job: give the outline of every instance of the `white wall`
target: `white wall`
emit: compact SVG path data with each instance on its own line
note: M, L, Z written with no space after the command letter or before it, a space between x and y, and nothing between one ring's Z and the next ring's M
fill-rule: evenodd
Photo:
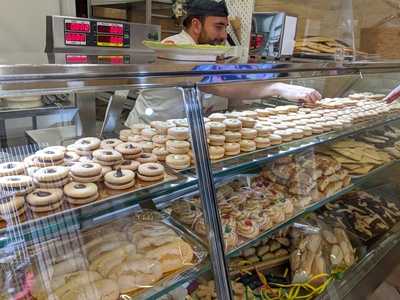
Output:
M58 15L63 14L75 16L75 0L0 0L0 53L15 52L43 52L45 45L45 33L46 15Z

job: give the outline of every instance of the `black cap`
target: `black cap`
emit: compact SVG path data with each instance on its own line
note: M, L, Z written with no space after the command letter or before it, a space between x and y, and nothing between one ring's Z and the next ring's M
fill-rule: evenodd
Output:
M226 17L229 15L225 0L193 0L188 3L187 13L186 17L193 16L211 16Z

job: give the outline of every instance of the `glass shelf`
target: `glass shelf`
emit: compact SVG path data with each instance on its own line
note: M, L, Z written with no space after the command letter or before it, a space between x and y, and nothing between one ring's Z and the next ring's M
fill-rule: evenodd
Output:
M3 247L18 233L18 239L23 239L28 242L35 236L42 235L49 238L59 235L78 228L82 230L92 228L110 220L117 215L120 216L126 214L135 209L140 204L146 206L146 201L156 198L160 201L168 201L187 192L188 188L192 189L196 187L197 181L195 177L191 176L184 176L180 174L174 174L178 178L172 181L161 183L154 186L137 191L132 192L115 196L88 205L66 210L46 216L29 220L19 223L13 222L0 230L0 248ZM153 203L147 203L149 206Z
M327 197L311 205L307 206L304 210L299 212L286 221L264 232L255 238L240 244L237 248L230 250L227 254L228 257L232 257L237 255L244 249L251 246L268 237L273 236L276 232L293 223L298 219L304 216L317 210L323 206L334 201L339 198L355 189L360 186L368 180L380 174L389 168L399 163L400 161L396 160L389 163L379 167L370 172L366 175L352 180L352 184L341 190L335 194L329 197Z
M233 157L214 162L213 167L214 176L218 178L243 173L258 166L285 156L301 152L307 149L358 133L366 130L385 125L392 122L400 120L400 115L395 113L388 116L384 116L378 119L373 120L352 125L351 128L339 131L334 131L323 134L310 137L256 151L247 154L243 154Z

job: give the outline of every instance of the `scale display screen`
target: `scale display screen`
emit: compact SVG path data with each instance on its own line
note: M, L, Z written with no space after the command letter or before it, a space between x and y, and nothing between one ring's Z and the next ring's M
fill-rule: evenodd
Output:
M87 41L86 34L82 33L78 33L69 32L65 33L65 43L68 45L86 45L87 43Z
M107 22L92 20L84 21L86 20L68 19L64 19L64 41L65 45L74 46L106 47L125 48L130 48L130 29L129 24L121 23Z
M66 20L65 21L65 29L66 31L83 32L89 33L91 30L90 22L88 21L67 20Z
M124 29L123 24L112 23L98 22L97 23L97 32L99 33L114 34L119 35L123 35L124 33Z

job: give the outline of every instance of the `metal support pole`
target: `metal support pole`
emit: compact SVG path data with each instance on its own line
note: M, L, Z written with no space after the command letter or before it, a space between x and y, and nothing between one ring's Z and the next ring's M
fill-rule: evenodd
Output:
M206 135L202 111L202 107L200 103L199 92L196 87L183 89L183 95L186 113L190 127L192 138L192 145L196 160L198 183L202 204L205 223L207 227L210 257L216 288L217 298L223 300L233 300L231 289L227 264L224 251L224 240L222 232L222 228L219 216L214 183L210 161L208 152Z
M76 105L79 109L79 113L80 123L77 124L77 132L81 133L84 136L96 136L96 98L94 92L88 93L84 92L82 93L77 93L75 96Z
M146 0L146 24L151 24L152 20L152 0Z

